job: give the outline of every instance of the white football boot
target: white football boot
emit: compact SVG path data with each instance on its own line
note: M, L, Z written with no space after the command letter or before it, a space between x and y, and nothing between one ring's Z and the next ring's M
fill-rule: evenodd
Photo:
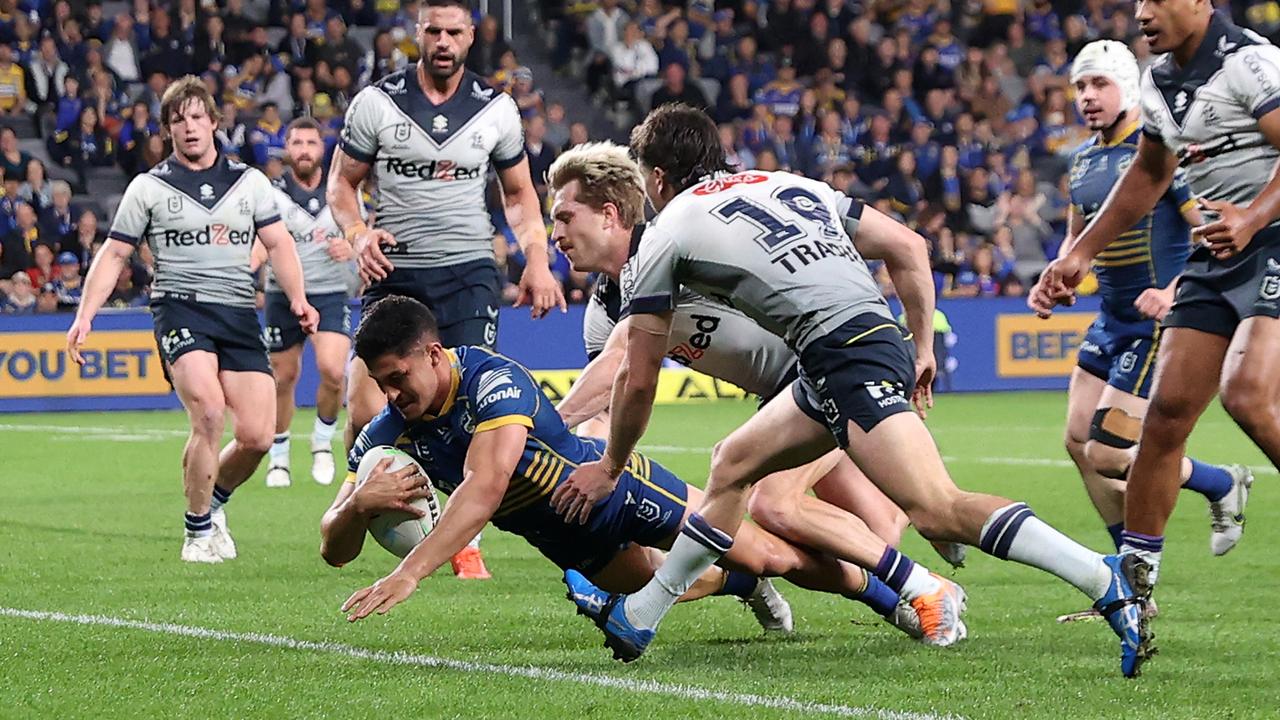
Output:
M333 483L335 472L335 462L332 450L328 443L317 444L313 441L311 450L312 456L311 474L314 481L319 484L327 486Z
M181 560L187 562L215 564L223 562L223 558L214 549L211 535L199 536L186 535L181 550Z
M1252 472L1244 465L1230 465L1225 467L1233 478L1232 488L1224 497L1217 501L1208 503L1211 522L1211 532L1210 545L1213 556L1222 556L1235 547L1242 537L1245 523L1245 516L1244 512L1253 480Z
M751 610L760 626L767 632L775 632L789 635L795 629L792 611L788 602L772 584L768 578L760 578L751 595L741 601Z
M291 474L289 466L286 464L272 465L268 468L266 475L266 486L269 488L282 488L291 486Z
M212 525L211 544L215 552L224 560L236 559L237 555L236 545L229 532L224 508L219 508L211 511L210 516Z

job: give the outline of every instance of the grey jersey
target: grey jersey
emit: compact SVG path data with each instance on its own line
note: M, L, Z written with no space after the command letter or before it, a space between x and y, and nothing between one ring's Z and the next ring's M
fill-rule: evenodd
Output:
M313 190L308 190L297 183L290 171L275 185L274 196L282 218L295 241L303 272L306 294L318 294L347 292L351 284L351 264L336 261L327 253L330 241L343 238L343 234L334 221L325 199L325 184L324 180ZM267 291L282 292L272 268L268 273Z
M148 242L155 258L155 275L152 299L173 298L252 308L255 304L254 276L249 267L252 245L258 230L280 220L273 187L262 172L220 156L210 169L193 171L171 157L130 182L117 210L108 237L136 245Z
M729 382L757 395L770 396L778 390L796 363L795 356L781 339L763 329L740 312L724 304L707 299L686 288L681 288L674 311L668 356L686 366L713 377ZM591 359L601 353L620 316L620 297L617 283L602 276L586 307L583 330L585 349ZM642 226L636 228L635 241L643 230ZM633 255L638 244L633 240Z
M386 250L395 267L424 268L444 266L493 257L492 238L494 231L485 202L485 181L490 166L500 169L512 167L524 158L523 132L518 108L511 97L488 85L481 77L467 70L455 95L438 107L428 100L417 80L416 65L386 77L358 92L347 111L339 146L354 159L371 165L375 188L375 223L395 236L398 244Z
M1178 67L1171 53L1160 57L1144 73L1141 86L1143 131L1148 137L1163 143L1186 169L1188 182L1194 196L1242 205L1252 202L1271 178L1280 155L1259 130L1258 119L1280 106L1280 50L1253 32L1236 27L1219 14L1214 14L1204 40L1187 67Z
M676 308L682 284L705 297L726 302L781 339L798 355L812 341L830 333L852 317L870 312L893 320L887 305L849 233L861 211L862 203L852 202L823 183L780 172L750 172L712 178L676 196L647 229L636 255L621 269L620 284L624 314L661 312Z

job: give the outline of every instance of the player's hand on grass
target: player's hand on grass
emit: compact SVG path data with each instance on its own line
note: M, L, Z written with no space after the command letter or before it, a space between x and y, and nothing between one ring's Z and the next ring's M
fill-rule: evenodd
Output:
M554 307L558 306L562 312L567 312L567 305L561 285L544 263L529 262L523 272L518 287L518 292L514 305L518 307L526 303L531 304L531 315L535 318L542 318Z
M356 512L362 515L367 515L396 511L408 513L418 518L426 517L426 512L412 504L416 500L430 497L432 490L416 465L412 464L395 471L388 471L393 459L387 458L378 464L362 484L358 486L351 496L351 501Z
M603 461L581 464L552 494L551 501L553 509L564 518L565 523L571 523L576 519L579 524L586 524L592 510L597 503L612 493L618 481L608 472Z
M394 269L393 265L387 258L382 249L383 246L394 246L398 243L392 234L380 228L371 228L360 233L355 236L354 245L359 272L362 280L369 282L386 279L388 273Z
M67 334L67 351L72 360L78 365L84 365L84 359L80 351L86 340L91 330L91 321L77 317L73 323Z
M1259 228L1253 214L1248 208L1237 206L1227 202L1202 199L1197 200L1201 212L1216 217L1193 229L1193 238L1209 249L1216 259L1222 260L1238 254L1249 244Z
M291 311L298 320L301 327L305 334L311 335L317 331L319 319L318 312L313 306L304 301L295 301L291 303Z
M417 580L397 569L371 586L357 591L350 596L340 609L344 612L350 612L347 618L350 623L364 618L375 612L379 614L385 614L392 608L407 599L416 589L418 584Z
M329 240L327 248L327 252L331 259L340 263L345 263L349 261L353 258L354 254L351 244L341 237L334 237Z
M935 356L930 352L917 358L915 367L916 373L916 383L912 392L912 403L921 419L927 418L927 411L933 407L932 385L935 378L937 369Z
M1135 308L1145 317L1159 321L1163 321L1173 305L1175 291L1174 284L1166 288L1151 288L1144 290L1134 302Z

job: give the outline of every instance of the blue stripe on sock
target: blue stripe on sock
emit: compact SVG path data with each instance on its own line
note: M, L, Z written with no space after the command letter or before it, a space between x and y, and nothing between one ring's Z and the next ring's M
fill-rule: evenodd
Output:
M883 582L897 595L901 595L903 586L909 577L915 564L912 560L892 547L887 547L874 572L874 576Z
M282 433L274 436L273 444L282 444L288 442L290 439L290 433Z
M1029 506L1023 505L1021 509L1010 519L995 545L993 555L1001 559L1007 560L1009 551L1021 525L1029 518L1036 516Z
M1122 543L1127 546L1150 552L1163 552L1164 536L1153 536L1126 530L1122 534Z
M1119 551L1123 542L1122 538L1124 526L1123 522L1107 526L1107 530L1111 537L1116 550Z
M1213 503L1219 501L1231 491L1234 481L1229 471L1220 466L1210 464L1190 458L1191 472L1189 477L1182 487L1201 494Z
M746 599L752 595L760 579L748 573L733 571L727 571L723 587L714 595L727 595Z
M229 500L233 491L227 490L216 484L213 486L212 498L222 504L226 504Z
M209 513L198 515L190 513L184 513L184 523L185 527L188 531L195 532L206 531L212 528L211 518Z
M877 577L869 575L867 586L857 599L865 604L882 616L889 616L893 614L899 601L899 595Z
M335 425L337 418L335 417L326 417L317 415L317 418L322 424L330 426Z
M1009 523L1024 509L1028 509L1024 503L1016 503L1004 511L996 521L991 524L987 531L980 539L979 548L989 554L996 555L996 546Z
M701 515L693 513L681 532L709 549L722 555L726 553L732 548L734 538L710 525Z

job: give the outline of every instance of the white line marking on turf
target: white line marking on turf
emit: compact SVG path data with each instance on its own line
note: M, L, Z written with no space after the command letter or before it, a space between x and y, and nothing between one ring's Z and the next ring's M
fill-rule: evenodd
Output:
M671 696L683 700L720 702L737 705L818 714L886 720L963 720L957 716L907 712L811 702L782 696L770 696L720 691L684 685L603 675L567 672L543 667L506 665L465 661L409 653L372 650L338 643L309 641L262 633L239 633L177 624L145 622L107 616L38 611L0 607L0 616L38 621L123 628L162 634L221 641L248 643L286 649L327 653L394 665L439 668L463 672L582 684L643 694Z

